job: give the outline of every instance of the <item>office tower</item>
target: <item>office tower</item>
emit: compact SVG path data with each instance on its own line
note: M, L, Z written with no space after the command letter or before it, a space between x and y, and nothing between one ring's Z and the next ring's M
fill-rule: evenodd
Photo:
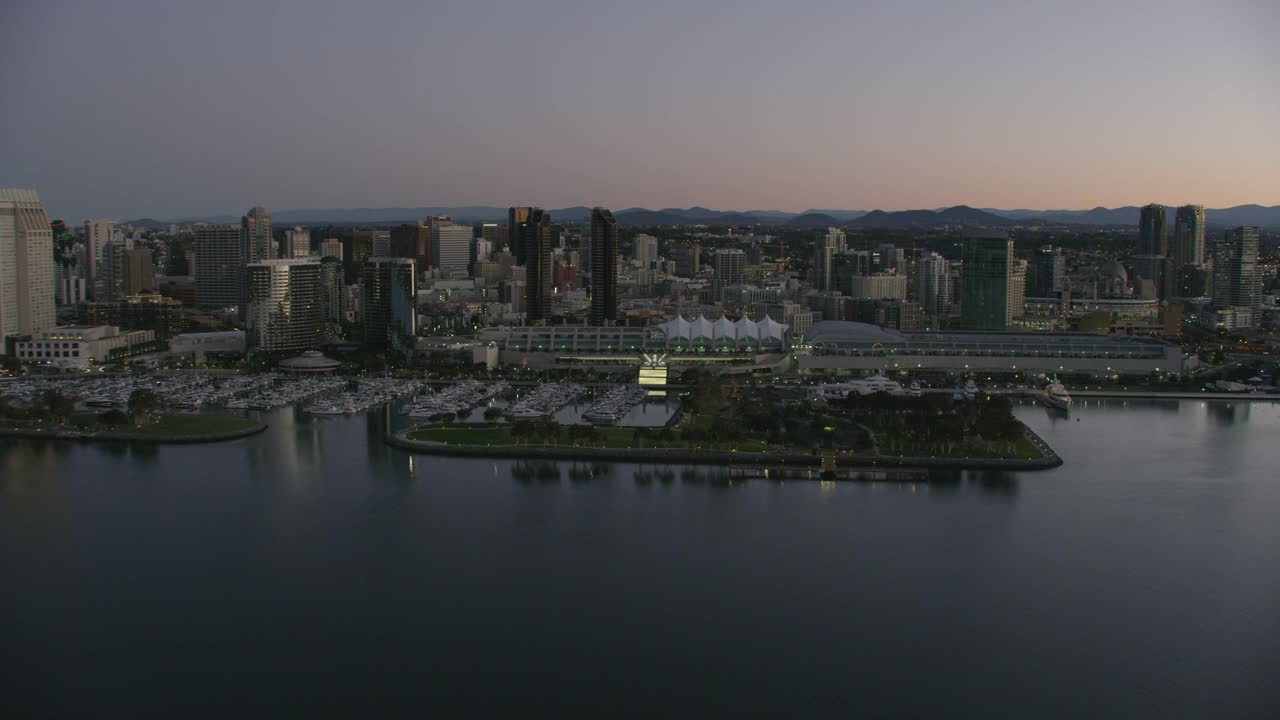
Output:
M1010 321L1021 320L1025 318L1025 292L1028 268L1028 262L1024 259L1013 259L1011 263L1008 287L1008 317Z
M949 314L951 303L950 263L947 259L935 253L930 252L922 255L917 262L913 279L915 298L927 315L933 318L944 318Z
M193 251L196 257L196 265L194 274L196 298L196 305L201 308L237 313L243 300L245 254L245 247L241 241L242 226L227 224L205 224L194 228Z
M374 257L393 257L391 250L391 233L387 230L372 230L371 235L372 251Z
M374 257L374 231L370 230L355 230L353 233L352 242L351 261L355 263L361 263L370 257Z
M342 320L344 316L344 273L341 259L333 256L325 256L320 261L320 279L319 302L322 333L329 337L336 337L340 334Z
M136 295L145 290L155 290L155 276L153 255L151 250L147 248L137 248L124 251L124 267L121 297Z
M590 255L593 264L591 278L591 307L589 320L591 325L599 326L616 322L617 316L617 267L618 225L612 213L605 208L595 207L591 212L589 224L592 249Z
M1213 273L1207 265L1187 265L1175 271L1177 276L1175 291L1176 297L1185 298L1197 298L1210 297L1212 293Z
M542 324L550 317L553 280L552 267L552 249L559 244L560 227L553 224L549 214L540 208L531 208L527 220L521 226L521 243L525 255L526 311L527 324Z
M417 261L417 269L426 269L430 259L429 253L430 241L430 226L425 224L411 223L394 226L390 231L390 256L412 258ZM420 256L421 251L427 253L425 257Z
M658 259L658 238L645 234L640 234L635 237L634 244L634 258L643 268L647 268Z
M508 240L510 244L510 251L514 257L516 265L524 265L526 261L525 238L529 221L534 209L530 207L510 207L508 211Z
M86 258L83 275L90 295L95 298L100 294L105 294L106 289L100 286L101 270L104 260L104 252L114 233L114 222L110 220L99 220L91 219L84 221L85 233Z
M309 349L319 344L321 339L320 286L321 264L315 260L287 258L247 264L247 276L246 338L249 345L267 351L293 351Z
M179 300L150 292L128 296L116 301L92 301L78 305L78 323L82 325L118 327L125 330L148 330L154 332L156 340L164 341L186 330L186 320L182 304Z
M4 352L4 338L11 336L26 336L42 332L54 326L56 319L55 307L54 256L51 226L37 192L30 189L0 188L0 353Z
M1223 238L1215 244L1213 252L1213 302L1216 307L1247 307L1256 308L1261 305L1262 297L1260 277L1257 266L1259 238L1258 228L1253 226L1242 226L1225 231Z
M1066 257L1061 248L1050 245L1041 245L1034 254L1028 269L1026 293L1029 297L1044 298L1054 297L1058 291L1062 289L1066 281Z
M714 275L712 285L712 296L715 303L721 303L724 289L730 286L744 284L745 254L741 249L718 249L714 257Z
M295 259L305 259L310 257L311 251L311 238L309 230L296 226L286 231L285 240L285 257Z
M700 264L701 252L700 245L695 244L687 246L683 246L676 252L676 269L675 271L678 276L691 278L697 275L701 268Z
M1176 209L1173 244L1169 252L1176 268L1180 268L1189 265L1204 265L1206 256L1206 234L1205 211L1203 205L1184 205Z
M1138 254L1143 255L1151 255L1168 256L1168 251L1166 228L1166 212L1163 206L1154 204L1142 207L1140 212Z
M897 270L905 266L905 248L899 248L889 242L878 246L877 251L880 255L882 265L884 270Z
M244 247L243 254L247 263L253 263L275 258L277 254L272 232L271 218L262 206L253 207L241 220L241 240Z
M836 288L835 271L835 257L845 252L847 248L847 242L845 232L837 228L828 228L825 234L817 239L815 243L813 263L815 289L822 291L830 291Z
M417 332L416 313L416 269L414 260L408 258L374 257L369 259L362 265L360 282L361 292L360 316L364 331L365 342L371 344L387 344L404 352L412 351Z
M340 240L336 238L326 238L320 242L320 254L321 258L329 257L341 260L343 255L342 250L342 245Z
M1156 255L1136 255L1131 259L1133 268L1133 285L1138 290L1140 299L1167 299L1173 295L1177 278L1173 269L1173 263L1169 258Z
M849 290L846 294L850 297L856 299L894 299L905 300L907 295L907 276L891 273L878 273L870 275L853 276L849 278Z
M445 272L468 272L472 250L473 230L470 225L441 224L432 224L431 235L432 267Z
M496 251L502 249L503 236L501 224L495 223L481 223L478 229L478 237L488 242L491 251Z
M1002 331L1007 329L1010 315L1009 286L1013 263L1013 241L1006 236L968 236L962 242L961 289L961 326L968 330Z

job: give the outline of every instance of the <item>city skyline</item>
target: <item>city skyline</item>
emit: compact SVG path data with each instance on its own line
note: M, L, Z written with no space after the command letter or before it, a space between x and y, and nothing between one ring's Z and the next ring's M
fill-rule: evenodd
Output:
M237 2L187 8L178 16L163 2L42 4L22 0L8 11L0 75L6 82L0 185L39 188L52 217L176 218L262 205L269 208L415 206L423 203L663 208L686 205L795 211L819 207L898 210L940 207L1083 208L1141 205L1155 198L1214 207L1278 203L1272 158L1279 156L1276 51L1266 39L1280 9L1259 0L1166 3L1158 14L1135 3L1082 3L1033 13L1014 3L872 5L811 2L779 7L720 3L596 8L566 1L541 4L484 3L390 11L384 7L284 6L260 14ZM421 27L455 28L418 43ZM477 38L514 38L474 52ZM342 52L354 42L367 44L369 52ZM1194 87L1196 103L1177 100ZM594 102L603 86L612 102Z

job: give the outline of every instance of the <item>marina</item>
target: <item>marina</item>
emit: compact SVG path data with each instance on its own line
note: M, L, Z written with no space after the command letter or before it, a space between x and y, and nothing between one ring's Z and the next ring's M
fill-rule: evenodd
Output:
M592 404L590 408L583 413L583 419L600 424L615 424L625 416L646 397L647 390L639 385L620 385Z
M503 382L488 384L473 380L468 380L448 386L444 389L416 399L408 403L401 409L401 413L411 417L428 418L437 415L450 413L457 414L468 411L486 401L510 390L510 384Z
M530 419L550 416L583 394L585 390L581 385L570 383L549 383L541 385L523 397L518 399L506 408L505 413L508 417L519 419Z
M355 387L335 396L314 401L303 408L304 412L317 415L349 415L362 412L387 402L415 393L423 387L423 383L416 380L403 380L390 378L367 380L363 379L353 381Z
M225 403L225 407L233 409L267 410L288 405L327 392L340 389L347 384L347 379L339 377L318 377L284 381L266 385L250 395Z

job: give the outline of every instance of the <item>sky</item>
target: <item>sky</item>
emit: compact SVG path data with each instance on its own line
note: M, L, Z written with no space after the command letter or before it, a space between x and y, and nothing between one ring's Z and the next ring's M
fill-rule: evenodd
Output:
M161 218L242 213L255 204L274 209L464 205L707 207L725 210L908 209L967 204L979 207L1065 209L1141 204L1280 205L1280 4L1274 0L965 0L644 0L308 0L301 2L221 0L5 0L0 13L0 186L35 187L52 217Z

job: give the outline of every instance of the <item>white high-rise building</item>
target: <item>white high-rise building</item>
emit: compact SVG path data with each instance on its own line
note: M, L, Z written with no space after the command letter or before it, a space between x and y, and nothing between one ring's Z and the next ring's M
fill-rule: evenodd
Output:
M89 219L84 221L86 256L83 275L89 292L96 300L106 296L106 289L102 284L107 274L104 270L104 260L109 262L109 258L106 254L108 245L114 235L114 220Z
M321 257L331 257L342 260L342 245L340 240L336 238L326 238L320 242L320 253Z
M645 234L641 234L636 236L634 243L634 256L636 261L643 267L649 267L651 263L656 262L658 258L658 238Z
M305 259L275 259L246 265L247 298L246 333L250 345L266 350L303 350L313 347L320 342L322 326L321 301L321 262Z
M310 248L311 242L310 233L307 229L300 227L294 227L286 231L285 245L286 243L285 257L289 259L305 259L310 257L311 252Z
M36 191L28 189L0 188L0 353L4 353L3 338L15 335L33 335L54 327L56 321L53 244L49 220Z
M721 249L716 251L714 258L714 274L712 286L713 300L717 303L722 302L723 292L725 288L735 285L740 285L744 283L745 271L745 253L739 249Z
M813 265L815 288L821 291L829 291L835 289L837 285L834 275L834 257L847 250L847 240L845 232L838 228L828 228L825 235L817 239L815 245Z
M924 313L934 320L947 317L950 313L952 292L951 285L951 264L947 259L935 253L930 252L921 255L917 261L913 279L914 298L921 306Z
M444 271L467 271L471 258L473 235L473 228L468 225L459 225L451 224L432 224L432 267Z

